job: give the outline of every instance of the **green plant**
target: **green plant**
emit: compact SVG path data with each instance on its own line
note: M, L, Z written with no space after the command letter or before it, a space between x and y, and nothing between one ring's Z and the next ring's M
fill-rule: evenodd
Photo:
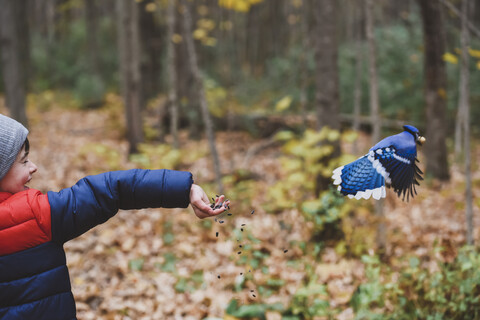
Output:
M377 257L363 256L362 260L365 264L367 281L359 286L352 298L351 303L355 310L357 319L398 319L402 320L413 319L425 320L448 319L480 319L480 258L476 249L471 247L464 247L459 252L455 260L449 263L436 259L436 268L432 270L425 268L417 257L409 257L407 265L394 272L387 266L382 264Z

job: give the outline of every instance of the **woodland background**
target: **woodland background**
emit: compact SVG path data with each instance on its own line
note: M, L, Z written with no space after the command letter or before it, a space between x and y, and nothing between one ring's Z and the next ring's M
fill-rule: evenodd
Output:
M193 0L82 0L0 0L1 99L0 110L24 123L30 130L31 158L39 167L31 186L44 192L69 187L86 175L132 168L165 168L191 171L211 197L224 192L232 202L229 213L215 219L197 220L189 209L120 211L115 218L65 245L79 319L480 319L479 197L480 185L478 138L480 131L480 5L472 0ZM426 174L415 198L402 202L391 190L383 202L346 200L331 187L331 170L366 153L370 146L383 137L401 131L403 123L417 126L428 141L419 151L420 167Z

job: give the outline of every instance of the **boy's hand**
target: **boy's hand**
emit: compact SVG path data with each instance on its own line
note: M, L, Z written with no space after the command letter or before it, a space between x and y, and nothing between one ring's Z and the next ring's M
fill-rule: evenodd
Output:
M190 192L190 203L197 217L201 219L212 216L215 216L227 210L226 206L227 206L231 203L228 200L224 202L226 196L222 195L215 199L214 208L210 206L211 205L207 195L201 187L193 183ZM214 209L217 205L221 205L221 207L217 209Z

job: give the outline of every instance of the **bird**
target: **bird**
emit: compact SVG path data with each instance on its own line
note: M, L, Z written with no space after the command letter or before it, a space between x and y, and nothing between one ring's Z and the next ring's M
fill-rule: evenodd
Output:
M419 180L423 180L422 176L423 172L417 167L417 145L423 145L426 141L425 137L421 136L418 129L410 125L403 125L404 131L398 134L387 137L379 142L370 149L368 153L356 160L350 163L335 169L332 174L333 184L338 186L337 189L342 195L357 199L368 199L372 197L377 200L386 197L386 187L392 188L399 198L403 196L402 200L405 201L405 195L408 201L410 196L418 195L414 186L419 185Z

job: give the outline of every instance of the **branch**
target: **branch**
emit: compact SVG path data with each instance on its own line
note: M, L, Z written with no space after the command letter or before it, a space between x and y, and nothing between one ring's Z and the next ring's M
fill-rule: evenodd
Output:
M480 39L480 31L469 21L467 17L466 17L452 4L447 0L440 0L441 4L442 3L448 8L458 17L461 19L465 19L467 23L467 25L470 30L476 37Z

